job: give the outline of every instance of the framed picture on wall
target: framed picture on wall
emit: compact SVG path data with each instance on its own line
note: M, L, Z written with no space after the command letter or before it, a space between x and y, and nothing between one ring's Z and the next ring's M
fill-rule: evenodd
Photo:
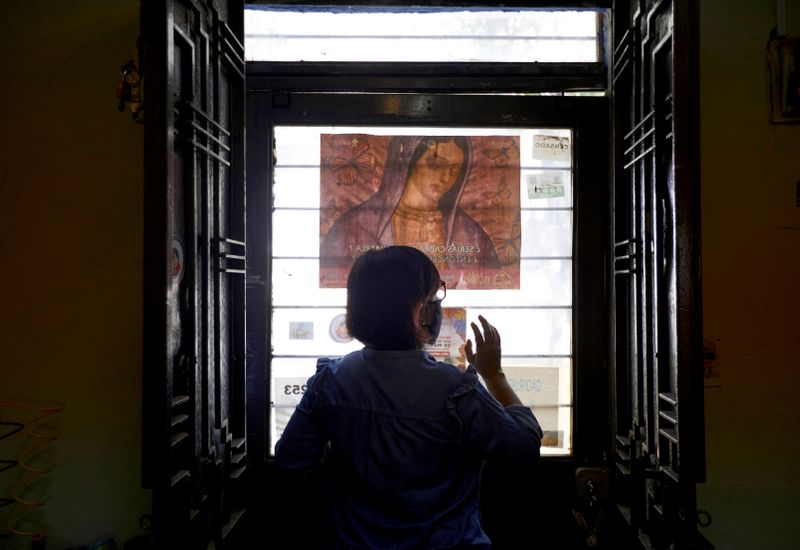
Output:
M770 87L770 123L800 123L800 71L798 50L800 50L800 38L774 37L768 42L768 68Z

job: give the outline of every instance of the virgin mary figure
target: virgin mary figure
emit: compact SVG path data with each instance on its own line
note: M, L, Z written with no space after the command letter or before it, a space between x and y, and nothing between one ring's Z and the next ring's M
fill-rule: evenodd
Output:
M414 246L429 255L444 276L455 271L479 272L485 269L499 269L500 265L491 239L483 228L458 206L469 175L471 151L467 139L463 137L438 137L396 136L390 140L380 187L373 195L341 215L321 241L320 256L320 271L349 269L355 257L367 249L396 244Z

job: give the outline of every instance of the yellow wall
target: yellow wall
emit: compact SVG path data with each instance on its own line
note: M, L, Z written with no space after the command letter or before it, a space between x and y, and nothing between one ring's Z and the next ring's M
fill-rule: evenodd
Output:
M66 407L54 422L61 433L55 444L41 455L52 456L55 470L35 485L38 496L43 495L48 504L33 516L34 524L50 533L48 548L86 545L106 534L113 534L118 544L140 532L138 517L150 511L149 493L140 484L142 192L143 128L118 110L114 93L120 65L131 57L138 32L139 0L4 0L0 9L0 195L0 400L57 401ZM17 436L0 443L0 459L8 459L21 438ZM0 473L0 496L6 495L15 471ZM18 417L17 411L4 410L0 412L6 420ZM25 547L20 538L5 548ZM7 517L6 509L0 508L0 520Z
M55 470L39 485L48 503L32 520L49 533L51 548L85 544L112 533L118 544L139 533L138 518L149 511L149 492L139 486L141 391L142 128L116 109L114 91L120 65L131 56L138 31L138 0L87 0L81 1L5 0L0 25L0 67L4 76L0 95L0 400L55 401L66 406L55 422L62 433L50 450ZM765 46L775 15L773 2L758 0L703 0L701 7L701 105L703 257L705 336L718 339L722 387L706 390L708 481L698 487L698 504L713 515L713 524L702 531L719 549L796 548L795 512L800 508L800 488L794 466L800 455L798 369L800 353L800 209L795 206L795 183L800 180L800 126L768 125ZM7 488L8 472L0 473L0 497ZM21 539L5 548L22 548ZM0 411L5 420L17 413Z
M698 486L698 507L709 510L714 520L710 527L701 531L721 550L752 549L788 550L798 548L797 513L800 508L800 479L796 468L800 454L800 248L800 209L795 202L795 187L800 180L800 125L769 125L768 120L768 90L765 52L770 31L775 25L775 2L762 0L703 0L700 4L702 203L702 249L704 328L706 338L718 339L721 387L705 389L706 419L707 483ZM799 36L800 1L788 0L790 31Z

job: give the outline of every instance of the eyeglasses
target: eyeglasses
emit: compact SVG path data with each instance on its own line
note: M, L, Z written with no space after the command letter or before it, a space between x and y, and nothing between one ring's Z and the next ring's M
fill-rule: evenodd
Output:
M440 281L440 286L435 293L435 297L434 302L440 302L445 299L447 293L446 284L444 281Z

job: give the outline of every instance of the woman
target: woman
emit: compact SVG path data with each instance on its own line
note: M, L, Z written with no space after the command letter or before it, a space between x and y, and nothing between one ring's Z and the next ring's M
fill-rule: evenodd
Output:
M479 504L479 477L484 460L513 465L531 465L538 459L542 432L531 410L523 406L503 374L500 364L500 338L495 328L480 316L482 330L472 323L476 347L468 340L464 351L470 364L465 371L437 361L420 349L437 338L442 316L441 301L446 293L433 262L419 250L403 245L366 252L355 261L347 282L347 329L366 346L339 359L320 359L306 391L276 447L276 463L291 470L312 471L326 460L332 474L333 523L340 548L489 548L491 543L481 526ZM486 389L479 383L478 374L484 379Z

